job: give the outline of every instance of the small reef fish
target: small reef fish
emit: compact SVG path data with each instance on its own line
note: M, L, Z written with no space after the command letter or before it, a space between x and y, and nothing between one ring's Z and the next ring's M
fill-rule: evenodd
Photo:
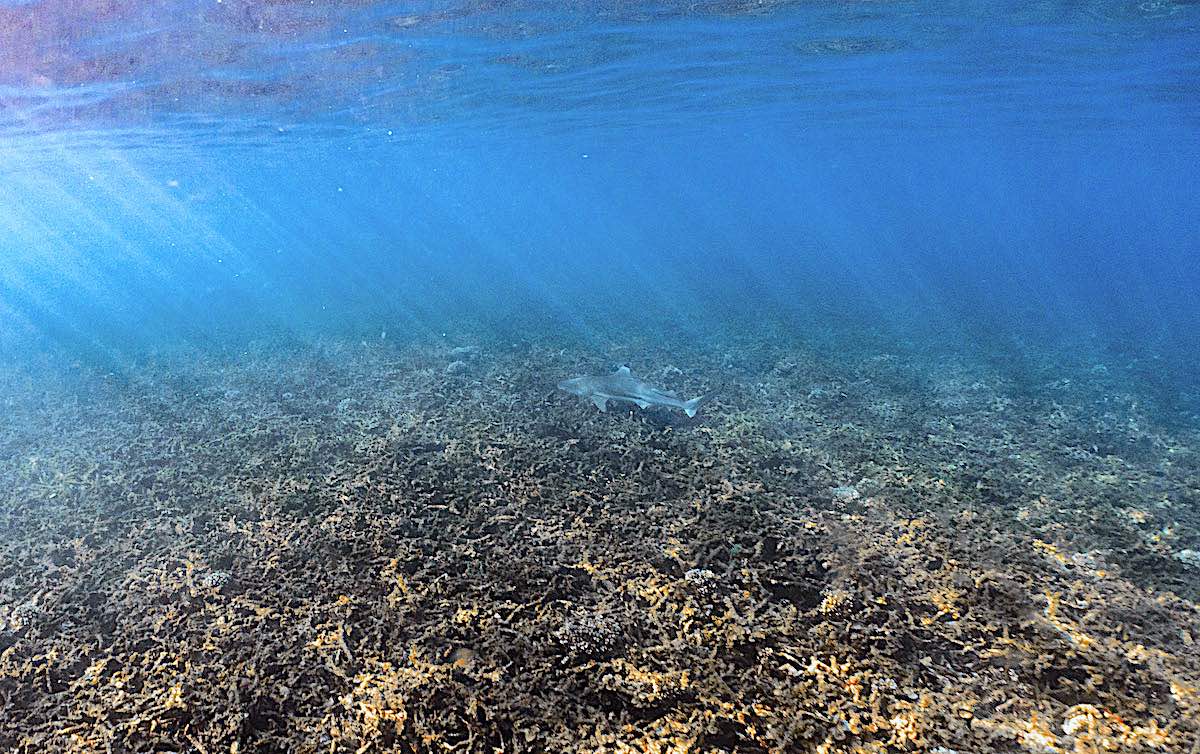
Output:
M611 374L599 376L583 376L565 380L558 384L558 388L571 394L590 399L601 412L606 411L608 400L621 401L633 403L644 409L654 405L682 409L688 417L695 417L703 397L686 401L682 400L672 393L661 391L636 378L627 366L622 366Z

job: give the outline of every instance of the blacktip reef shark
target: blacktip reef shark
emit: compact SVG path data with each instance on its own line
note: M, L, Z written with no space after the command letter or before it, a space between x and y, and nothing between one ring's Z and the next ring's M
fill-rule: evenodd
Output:
M682 409L688 417L695 417L702 400L700 397L686 401L671 393L659 390L636 378L627 366L620 366L613 374L598 376L583 376L565 380L558 384L559 389L577 396L588 398L602 412L607 410L608 400L634 403L643 409L654 405Z

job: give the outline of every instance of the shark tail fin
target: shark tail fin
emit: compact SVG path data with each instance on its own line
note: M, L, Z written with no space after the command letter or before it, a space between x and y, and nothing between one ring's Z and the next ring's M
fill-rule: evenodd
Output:
M699 397L685 402L683 407L686 414L689 418L695 417L703 400L703 397Z

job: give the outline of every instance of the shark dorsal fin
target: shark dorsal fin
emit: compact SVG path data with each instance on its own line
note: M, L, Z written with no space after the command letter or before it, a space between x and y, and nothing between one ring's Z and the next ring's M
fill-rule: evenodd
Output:
M627 366L623 365L618 368L616 373L619 375L630 375L632 370Z

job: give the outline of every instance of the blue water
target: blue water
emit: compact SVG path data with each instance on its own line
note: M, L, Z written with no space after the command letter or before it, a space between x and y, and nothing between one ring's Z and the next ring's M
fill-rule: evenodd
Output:
M800 333L825 320L945 342L1038 338L1161 354L1182 370L1194 363L1200 318L1196 162L1200 144L1200 8L1186 2L979 4L703 2L699 4L374 4L337 10L301 5L191 4L88 6L33 1L1 8L0 94L4 148L0 154L0 292L7 344L29 341L114 356L139 346L245 337L248 331L444 331L450 322L502 329L539 328L592 338L665 323L717 338L720 328L770 322Z
M611 342L638 330L712 342L731 332L781 338L874 336L999 355L1030 344L1090 349L1117 359L1155 358L1184 391L1193 378L1200 318L1200 192L1195 191L1200 137L1200 7L1190 2L913 3L909 2L489 3L368 3L326 8L302 3L181 2L110 4L56 1L0 5L0 300L3 344L19 358L31 350L74 354L111 368L150 348L236 344L249 337L432 336L469 328L515 337L537 331L586 342Z
M719 752L1200 752L1200 98L1200 3L1195 0L676 0L668 1L0 0L0 751L217 752ZM650 388L610 378L622 364Z

